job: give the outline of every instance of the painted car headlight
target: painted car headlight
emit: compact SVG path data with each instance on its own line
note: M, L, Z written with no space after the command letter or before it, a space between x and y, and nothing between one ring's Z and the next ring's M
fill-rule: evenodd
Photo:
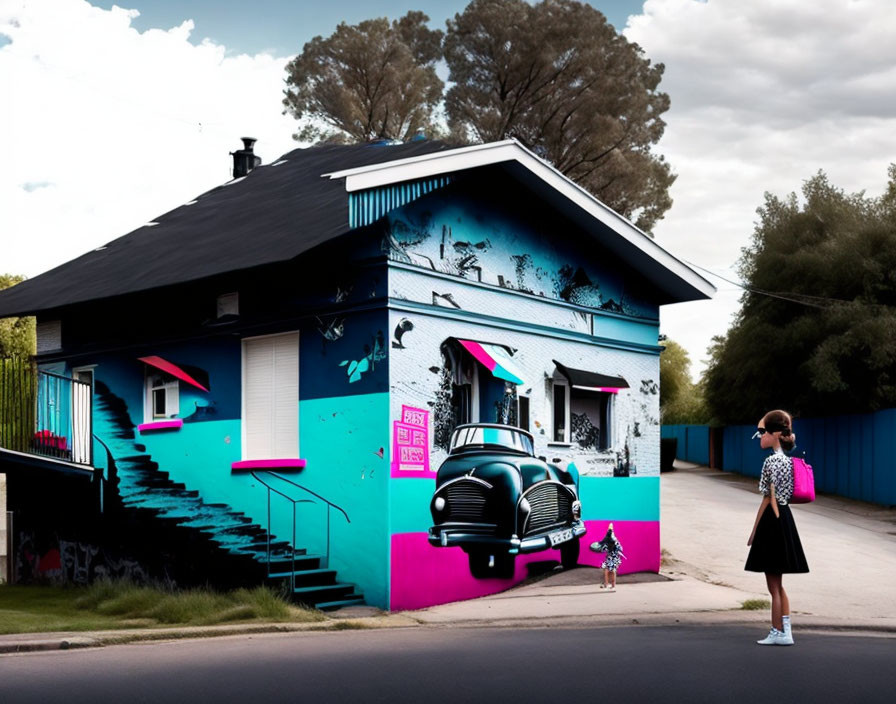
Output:
M581 519L581 502L577 500L572 503L572 514L575 519Z
M520 500L519 509L522 514L529 514L531 510L531 507L527 499L525 497Z
M446 505L446 501L443 497L439 496L434 501L433 505L435 510L441 513L445 509Z

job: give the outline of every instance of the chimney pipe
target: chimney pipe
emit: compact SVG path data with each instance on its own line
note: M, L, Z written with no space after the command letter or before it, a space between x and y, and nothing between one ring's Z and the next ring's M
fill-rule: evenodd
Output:
M254 154L254 143L258 140L250 137L242 137L244 148L230 153L233 158L233 177L238 178L246 176L252 170L261 164L261 158Z

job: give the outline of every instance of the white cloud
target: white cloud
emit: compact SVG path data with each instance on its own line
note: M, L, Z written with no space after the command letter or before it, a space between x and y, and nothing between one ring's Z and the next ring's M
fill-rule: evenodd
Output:
M652 61L667 65L661 88L670 94L672 106L666 117L668 127L658 150L668 158L678 176L672 191L675 204L655 230L659 242L686 260L736 279L733 268L742 247L749 245L758 208L766 191L782 196L800 189L803 181L822 169L839 188L878 195L886 184L888 163L896 161L896 33L896 3L886 0L647 0L642 14L630 18L624 35L641 46ZM714 301L670 306L662 312L662 330L689 350L697 372L702 369L711 336L726 332L740 296L735 288L715 280L721 291Z
M33 276L119 236L230 178L231 152L242 147L239 136L257 137L256 152L268 163L297 145L291 138L296 121L281 115L282 82L288 57L228 55L225 48L206 40L197 46L188 42L194 25L189 19L169 30L138 32L130 26L138 11L118 8L106 11L79 0L48 0L26 3L0 1L0 32L12 41L0 47L0 88L6 105L0 111L0 129L6 153L0 179L0 271Z

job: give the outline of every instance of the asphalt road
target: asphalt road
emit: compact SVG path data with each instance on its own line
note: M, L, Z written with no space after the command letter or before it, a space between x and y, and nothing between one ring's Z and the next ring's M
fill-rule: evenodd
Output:
M753 642L764 634L752 627L627 627L595 628L422 628L235 637L0 656L0 703L105 702L301 702L328 703L423 702L431 704L616 700L630 702L706 702L731 704L762 701L829 702L892 702L896 679L892 665L896 638L802 633L794 647L762 647Z

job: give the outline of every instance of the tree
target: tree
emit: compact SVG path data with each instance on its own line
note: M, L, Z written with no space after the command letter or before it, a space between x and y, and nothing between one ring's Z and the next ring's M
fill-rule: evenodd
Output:
M804 182L802 206L794 193L784 200L767 193L750 246L744 249L739 270L746 287L740 311L727 335L715 340L705 378L707 403L719 422L754 422L768 409L781 407L802 415L813 416L866 412L896 406L896 165L890 165L888 189L881 198L870 198L861 193L851 195L831 185L822 172Z
M682 346L673 340L667 338L660 343L664 348L660 358L660 411L663 424L691 423L698 424L704 423L708 420L704 405L701 385L692 383L690 376L691 361L687 352Z
M665 66L651 64L639 47L618 34L601 13L585 3L568 0L545 0L532 6L523 0L474 0L448 24L444 51L453 85L447 93L445 107L451 130L473 141L486 142L513 137L552 163L557 169L648 232L672 204L668 190L675 178L667 162L650 151L663 134L665 124L660 116L669 108L669 96L657 90Z
M302 52L286 66L285 112L307 123L293 136L298 140L320 140L362 142L379 138L409 140L419 133L431 131L434 111L441 100L443 83L436 74L435 64L441 57L442 31L427 29L428 18L423 12L411 12L391 23L385 18L367 20L355 25L339 24L333 34L326 38L318 36L305 44Z
M0 358L14 356L30 356L36 352L35 317L14 317L12 318L0 318ZM8 288L24 280L23 276L7 274L0 274L0 290Z

